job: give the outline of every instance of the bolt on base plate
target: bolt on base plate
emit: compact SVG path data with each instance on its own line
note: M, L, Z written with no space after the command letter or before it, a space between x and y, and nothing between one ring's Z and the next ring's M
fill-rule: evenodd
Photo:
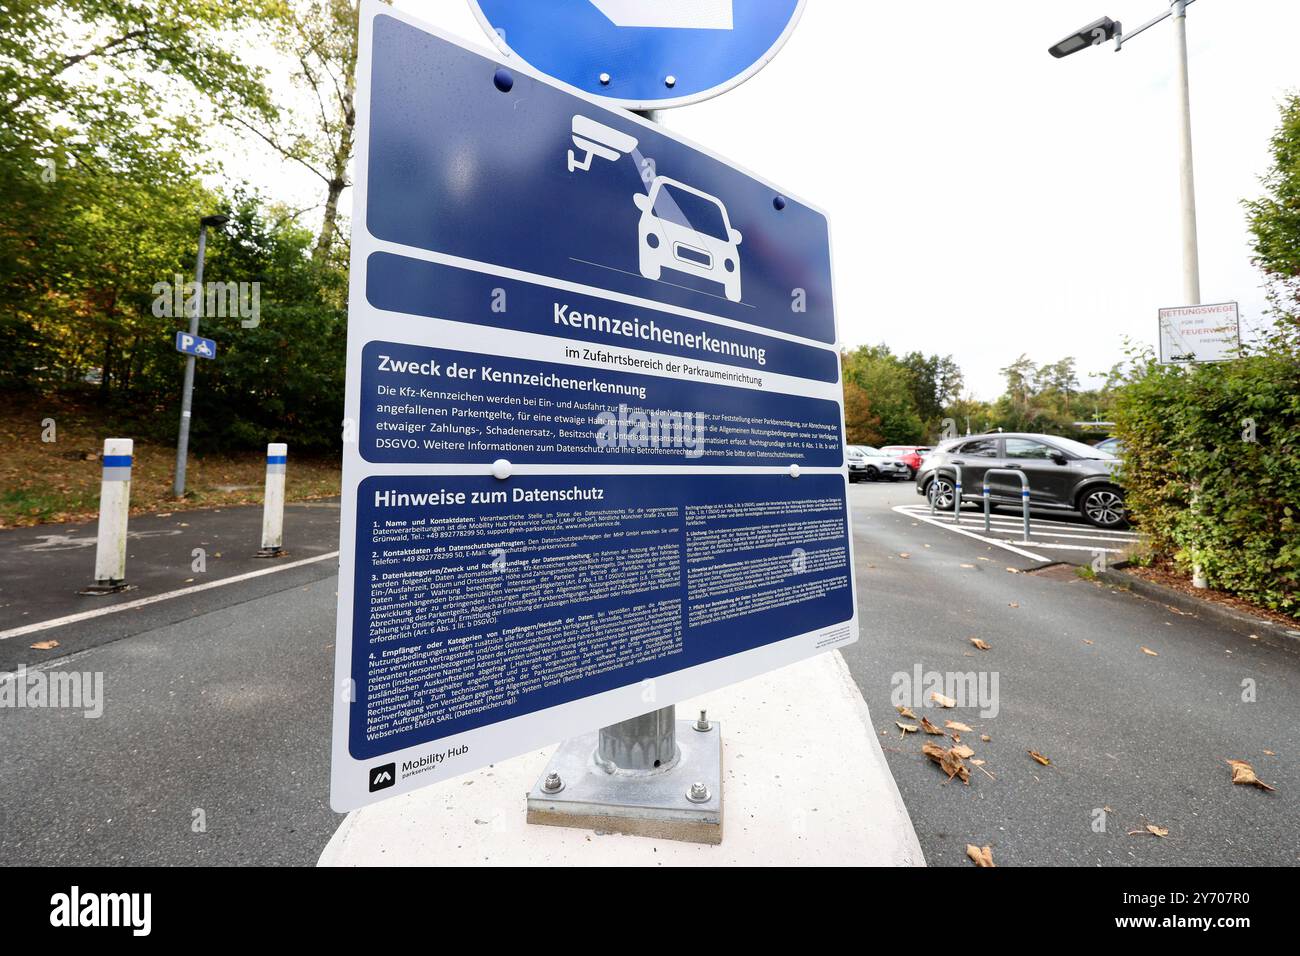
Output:
M258 558L282 558L288 556L288 552L283 548L260 548L253 557Z
M676 721L676 738L680 758L668 769L643 775L621 771L609 773L596 764L597 731L563 741L527 796L527 823L571 827L697 843L720 844L722 840L722 777L721 724L712 720L709 732L694 731L695 720ZM546 783L554 774L559 776L561 790L548 789Z

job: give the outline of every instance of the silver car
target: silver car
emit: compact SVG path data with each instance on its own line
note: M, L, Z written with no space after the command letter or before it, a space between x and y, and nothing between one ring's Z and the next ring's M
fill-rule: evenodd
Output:
M885 479L893 481L909 479L911 475L910 469L901 459L887 455L872 446L855 445L847 447L846 452L848 463L850 481L866 480L873 481Z

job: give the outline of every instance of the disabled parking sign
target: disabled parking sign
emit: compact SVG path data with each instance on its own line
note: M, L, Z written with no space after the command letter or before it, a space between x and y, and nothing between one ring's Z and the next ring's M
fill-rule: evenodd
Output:
M724 159L551 79L514 68L504 55L471 49L378 2L361 5L355 214L353 224L331 800L337 810L353 809L851 643L857 635L841 390L826 214Z
M682 106L713 97L739 85L772 60L795 28L807 0L516 0L469 0L480 22L504 52L561 81L624 108L640 110Z

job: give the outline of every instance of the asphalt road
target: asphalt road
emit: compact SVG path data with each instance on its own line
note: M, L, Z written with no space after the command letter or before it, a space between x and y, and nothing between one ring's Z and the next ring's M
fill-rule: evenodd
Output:
M852 488L862 641L843 651L870 709L930 864L966 866L965 843L990 844L998 864L1296 864L1295 794L1300 787L1300 658L1128 594L1080 580L1070 569L1021 574L1044 563L893 509L919 502L910 485L860 484ZM0 864L312 864L340 821L326 803L336 565L323 560L138 608L2 640L0 651L11 663L104 675L104 712L96 719L70 709L0 710ZM989 705L996 673L996 716L980 716L980 705L943 710L911 700L916 714L971 725L964 739L986 763L964 787L920 755L920 734L901 739L894 722L894 696L918 666L927 671L984 674ZM27 586L6 591L3 626L25 626L99 605L74 595L91 552L31 550L34 532L0 533L0 571L22 568ZM180 561L193 543L170 533L136 540L140 591L110 601L162 595L194 576ZM223 554L242 555L256 509L174 515L201 541L221 541ZM327 555L337 546L336 511L323 507L289 515L287 530L294 557ZM1231 785L1224 759L1248 759L1278 793ZM1129 833L1149 823L1169 828L1168 837ZM1242 702L1244 679L1256 681L1257 703ZM217 569L227 577L248 571L232 562ZM1047 768L1031 761L1031 748L1052 759ZM46 652L29 648L41 639L61 642ZM968 638L982 637L993 649L977 651ZM1105 813L1106 832L1094 832L1099 810Z
M1296 795L1300 787L1300 657L1131 594L1085 581L1070 566L1023 574L1044 563L893 510L919 501L911 484L859 484L851 488L862 640L842 651L865 698L930 865L966 865L965 844L991 845L996 863L1008 865L1294 865L1300 862ZM946 709L911 699L913 711L941 726L952 719L973 728L962 736L995 779L975 768L968 786L951 781L920 751L925 733L900 735L894 706L919 666L923 675L933 672L984 675L988 701L997 674L997 716L982 716L979 705ZM1248 760L1276 793L1231 784L1227 758ZM1256 702L1242 701L1246 680L1255 682ZM1147 823L1170 830L1164 839L1145 831ZM1032 749L1052 760L1044 767L1027 755ZM975 649L971 637L984 640L992 650Z

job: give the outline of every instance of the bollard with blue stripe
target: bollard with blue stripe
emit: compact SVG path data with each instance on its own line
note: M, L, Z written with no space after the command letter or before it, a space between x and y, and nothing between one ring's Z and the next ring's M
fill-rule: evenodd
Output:
M82 593L89 594L106 594L126 589L125 573L133 444L132 439L105 439L103 448L101 488L94 575L94 584Z
M283 555L283 518L285 498L285 485L287 466L287 443L270 443L267 447L265 488L261 548L257 553L257 557L277 557Z

